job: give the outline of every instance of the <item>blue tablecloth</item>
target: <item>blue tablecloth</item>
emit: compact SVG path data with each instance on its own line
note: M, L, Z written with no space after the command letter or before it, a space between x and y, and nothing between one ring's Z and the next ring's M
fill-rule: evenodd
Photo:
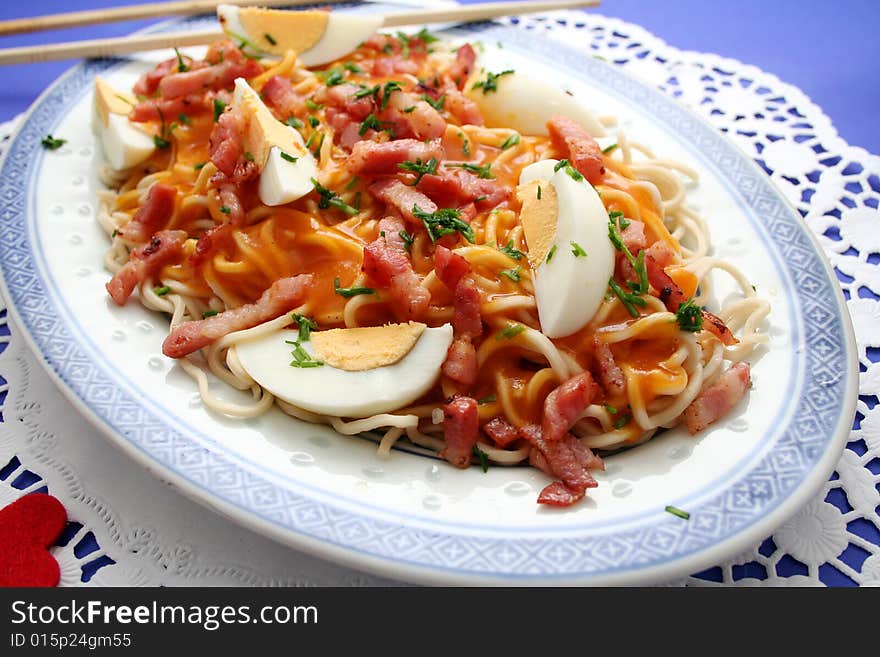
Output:
M804 2L800 0L739 0L735 2L706 2L702 0L667 0L663 2L640 0L605 0L601 13L639 24L677 48L718 53L757 66L800 88L825 110L843 138L874 153L880 153L880 133L876 126L877 109L880 105L880 41L875 36L880 21L880 2L876 0L846 0L842 2ZM9 119L24 110L51 81L70 66L70 61L0 68L0 121ZM0 47L122 35L148 25L152 21L133 21L1 38ZM0 2L0 19L137 3L144 0L34 0L22 2Z

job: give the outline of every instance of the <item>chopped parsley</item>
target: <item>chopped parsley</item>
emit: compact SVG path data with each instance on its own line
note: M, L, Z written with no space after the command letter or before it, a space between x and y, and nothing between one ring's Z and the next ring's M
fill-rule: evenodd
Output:
M488 472L489 465L489 461L488 456L477 444L474 444L473 449L473 453L478 459L483 472L485 473Z
M417 178L410 184L415 187L421 180L424 175L429 174L435 174L438 166L438 160L435 158L431 158L424 164L421 159L417 159L415 162L407 161L398 164L397 166L400 170L415 174Z
M669 513L680 518L688 521L690 517L690 513L673 506L667 505L664 510Z
M347 62L342 65L345 69L353 73L358 74L363 73L363 71L358 65L351 62Z
M280 157L286 161L287 161L291 163L296 163L298 160L298 158L291 155L283 151L280 152Z
M211 309L204 311L202 314L203 318L208 318L216 315L220 313L216 310Z
M629 423L632 418L630 414L624 414L613 423L614 428L617 430L621 429Z
M618 413L618 409L615 407L607 403L603 405L604 409L609 413L613 415L615 415Z
M339 295L345 298L349 298L360 295L364 295L375 294L375 290L373 288L356 286L345 288L340 288L340 280L338 277L334 279L334 292Z
M513 244L513 240L509 240L506 246L499 248L499 252L500 251L509 257L514 260L520 260L524 255L524 253L516 249Z
M635 306L646 306L646 300L640 296L626 291L611 277L609 280L609 286L614 293L620 300L629 314L633 317L638 317L639 313Z
M183 60L182 56L177 48L174 48L174 52L175 52L178 64L178 72L185 72L189 70L189 68Z
M191 121L190 117L183 113L179 113L178 117L178 121L183 125L188 125L192 122Z
M615 150L618 146L618 145L619 144L615 143L610 145L603 149L602 148L602 153L605 154L609 154Z
M219 119L220 115L222 114L226 107L226 103L220 99L215 97L213 100L213 121L216 123Z
M483 93L486 94L493 91L497 92L498 87L497 85L497 81L500 77L514 73L514 70L509 69L498 73L488 72L486 80L479 81L473 85L472 89L482 89Z
M386 110L391 94L395 91L401 91L402 89L401 84L396 81L389 81L384 86L382 90L382 97L380 105L380 110Z
M324 362L320 361L314 360L310 354L303 348L299 341L293 341L285 340L285 343L293 346L294 347L291 354L294 360L290 362L290 367L307 368L311 368L323 366Z
M572 253L576 258L583 257L587 257L587 254L581 246L577 242L572 241L570 243L572 247Z
M477 174L480 179L495 179L495 176L491 172L491 162L487 162L484 166L479 166L468 163L447 163L446 166L449 167L461 168L473 173Z
M494 394L492 394L478 400L478 405L483 405L496 402L498 397Z
M360 180L359 176L356 176L350 180L346 185L344 189L347 191L350 190L355 187Z
M318 326L314 320L304 315L297 313L292 313L291 316L298 326L298 342L306 342L310 340L310 332L313 330L317 330Z
M244 157L247 161L252 162L254 161L254 156L249 152L244 152Z
M171 288L168 285L154 288L153 292L158 296L164 296L170 292Z
M496 337L497 340L507 339L511 339L524 332L526 327L522 324L513 322L509 322L499 333Z
M231 210L228 206L224 205L219 208L220 212L224 214L230 214Z
M269 42L273 46L277 45L277 41L276 40L271 34L267 33L264 36L265 40Z
M153 135L153 141L155 146L160 149L165 149L171 146L170 141L159 135Z
M631 223L629 220L625 219L623 213L619 211L612 211L609 215L609 219L613 222L617 222L619 225L621 230L625 230Z
M358 99L379 94L380 89L380 85L376 85L372 88L364 86L364 87L353 95L354 99Z
M327 87L336 86L342 84L345 80L345 73L343 69L339 68L333 68L333 69L326 71L321 74Z
M383 122L378 119L373 113L370 113L361 124L358 134L363 137L369 129L379 131L383 131Z
M310 98L306 98L305 103L306 107L311 111L317 111L323 109L324 105L315 102Z
M41 143L42 148L49 150L57 150L62 146L68 141L66 139L56 138L49 134L42 138Z
M510 148L519 144L521 140L520 133L515 133L509 137L502 143L501 148L503 150Z
M428 45L432 43L436 42L440 39L433 35L428 32L427 28L422 28L419 32L415 34L414 38L419 40Z
M284 123L289 126L295 129L299 129L303 127L304 123L296 117L292 116L285 119Z
M320 137L316 146L312 151L315 158L318 159L320 158L320 152L322 148L323 144L325 140L325 135L322 131L321 133L314 133L320 136Z
M308 119L309 125L313 128L317 128L320 124L320 122L318 118L313 116L309 116Z
M325 209L332 207L341 211L350 216L354 216L358 213L357 209L347 204L339 198L337 194L323 186L315 179L311 177L311 181L321 198L318 204L318 208Z
M577 182L584 180L583 175L573 167L567 159L562 159L554 167L554 173L564 168L566 174Z
M541 200L542 196L542 189L540 185L538 185L537 188L536 198L539 200Z
M622 218L622 213L611 213L609 216L608 231L609 239L616 250L623 252L638 277L638 282L634 282L628 281L627 284L635 295L641 295L647 293L649 288L649 284L645 262L645 253L642 249L637 257L634 256L624 242L615 222L615 218ZM632 316L638 316L629 311Z
M499 276L504 276L514 282L519 282L521 279L521 268L518 267L514 269L508 269L499 271Z
M460 218L461 212L454 209L440 209L433 213L423 211L415 204L412 211L414 216L422 221L433 243L439 238L452 233L459 232L469 243L475 243L475 236L473 230L469 224Z
M193 168L197 171L202 169L207 163L208 162L200 162L196 164L195 164Z
M681 330L689 332L697 332L701 331L703 326L702 309L695 302L693 297L680 305L676 312L676 320Z
M409 233L405 230L401 230L398 234L404 243L404 247L407 252L410 252L415 239L414 236Z
M426 94L422 94L422 99L430 105L437 111L441 111L443 108L446 96L445 93L435 100Z
M558 247L554 244L549 251L546 258L546 263L549 264L553 258L556 252Z

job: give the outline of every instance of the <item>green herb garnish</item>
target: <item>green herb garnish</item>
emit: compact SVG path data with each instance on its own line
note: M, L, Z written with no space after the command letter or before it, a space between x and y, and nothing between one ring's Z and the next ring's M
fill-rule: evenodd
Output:
M583 257L587 257L587 254L581 246L577 243L572 241L570 243L572 247L572 253L576 258Z
M370 113L361 124L358 134L363 137L370 128L379 132L383 130L382 122L372 113Z
M673 506L669 505L665 506L665 511L673 515L685 520L689 520L690 516L690 513Z
M521 138L519 133L515 133L509 137L505 140L501 146L501 150L505 150L520 143Z
M564 168L567 175L577 182L584 180L583 175L573 167L567 159L562 159L554 167L554 173Z
M153 135L153 141L155 146L160 149L165 149L171 146L170 141L158 135Z
M617 430L621 429L629 423L632 418L630 414L624 414L613 423L614 428Z
M497 92L497 81L500 77L514 73L514 70L509 69L498 73L494 73L488 72L486 80L479 81L473 85L472 89L482 89L484 94L495 91Z
M343 69L339 68L336 68L326 71L321 74L327 87L330 87L342 84L345 80L345 74Z
M153 292L158 296L164 296L170 292L171 288L168 285L154 288Z
M602 153L605 154L609 154L613 151L618 147L618 143L615 143L610 145L603 149L602 148Z
M220 212L224 214L229 214L231 213L231 209L227 206L223 205L219 209Z
M423 211L415 204L412 211L414 216L422 221L433 243L439 238L458 231L469 243L475 243L475 236L473 230L469 224L461 219L461 212L454 209L440 209L433 213Z
M492 394L478 400L478 405L483 405L496 402L497 400L497 394Z
M207 163L208 162L200 162L196 164L195 164L193 168L197 171L202 169Z
M302 314L296 313L292 313L291 315L298 327L298 342L306 342L310 340L310 332L313 330L317 330L318 327L315 321Z
M635 306L646 306L646 300L638 295L625 291L612 277L609 281L609 286L622 303L629 314L633 317L638 317L639 313Z
M504 276L508 278L514 282L519 282L521 279L521 269L518 267L514 269L508 269L499 271L499 276Z
M618 409L615 407L607 403L603 405L604 409L609 413L613 415L615 415L618 413Z
M426 94L422 94L422 99L430 105L437 111L441 111L443 108L446 96L444 92L437 100L433 100L431 97Z
M317 117L311 116L309 116L308 119L309 124L312 128L316 128L320 125L320 121Z
M219 311L211 309L207 310L202 313L203 318L206 318L214 316L220 313L219 312Z
M499 251L500 251L512 259L517 261L521 259L524 255L524 253L516 249L513 244L513 240L509 240L506 246L502 247L499 247Z
M360 295L376 294L374 288L356 286L345 288L339 287L340 281L338 277L334 279L334 292L339 295L345 298L349 298Z
M473 453L478 459L483 472L485 473L488 472L489 464L489 459L487 454L476 444L474 444L473 449Z
M417 176L410 186L416 186L425 174L435 174L437 169L438 163L437 158L432 158L424 164L421 159L417 159L415 162L407 161L398 164L397 166L400 170L415 174Z
M285 340L285 343L293 346L294 347L291 353L294 360L290 362L290 367L307 368L311 368L323 366L324 362L314 360L310 354L303 348L299 341L293 341Z
M497 340L506 339L511 339L523 332L524 332L526 327L522 324L513 322L509 322L499 333L496 337Z
M317 111L323 109L324 105L315 102L310 98L306 98L305 103L306 107L311 111Z
M296 117L292 116L285 119L284 123L289 126L295 129L299 129L303 127L304 123Z
M414 242L415 237L409 233L405 230L401 230L398 234L404 243L404 247L407 252L411 252L411 249Z
M347 204L339 198L337 194L323 186L315 179L311 177L311 181L321 198L317 206L322 209L326 209L332 207L341 211L350 216L354 216L358 213L357 209Z
M291 155L283 151L280 152L280 157L286 161L287 161L291 163L296 163L298 160L298 158Z
M382 92L382 99L380 105L380 110L386 110L391 94L395 91L401 91L402 89L400 82L394 81L389 81L384 86Z
M363 70L357 65L351 62L347 62L342 65L345 69L353 73L358 74L363 73Z
M274 37L270 34L266 33L265 35L264 33L264 38L273 46L277 45L277 42Z
M480 179L495 179L495 176L491 172L491 167L492 163L489 162L482 166L479 166L468 163L446 163L447 167L461 168L473 173L477 174Z
M184 62L179 50L175 46L174 51L176 55L178 63L178 72L185 72L189 70L189 68Z
M692 298L679 305L676 314L676 320L681 330L689 332L698 332L702 330L703 324L702 310L695 302Z
M220 99L215 97L213 100L213 122L217 122L220 116L226 108L226 103Z
M556 252L558 247L554 244L549 251L546 258L546 263L549 264L554 256Z
M372 88L364 86L360 91L353 94L354 99L358 99L378 94L380 90L380 85L376 85Z

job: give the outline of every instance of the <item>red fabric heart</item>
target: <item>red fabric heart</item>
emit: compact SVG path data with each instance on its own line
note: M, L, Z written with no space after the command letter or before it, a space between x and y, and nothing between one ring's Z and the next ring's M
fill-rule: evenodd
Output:
M67 515L63 505L53 496L42 493L33 493L24 496L0 510L0 587L51 587L59 584L60 570L58 564L47 548L53 544L66 525Z

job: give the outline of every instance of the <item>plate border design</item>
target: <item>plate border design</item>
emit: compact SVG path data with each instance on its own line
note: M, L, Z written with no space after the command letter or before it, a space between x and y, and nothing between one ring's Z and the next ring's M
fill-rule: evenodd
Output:
M42 158L39 140L53 129L70 101L100 73L119 63L115 60L92 60L70 70L41 95L26 115L0 166L0 268L6 297L29 343L74 404L129 453L203 503L255 529L310 552L393 577L444 583L629 583L672 578L704 567L760 540L793 513L824 483L845 443L854 413L858 372L855 343L844 300L828 262L798 214L754 162L707 123L674 100L625 73L566 46L517 29L481 24L467 30L552 59L589 77L598 86L650 111L671 133L687 141L762 223L796 288L803 343L803 392L776 444L730 486L691 507L690 523L660 512L632 529L588 535L571 534L541 538L531 534L488 534L447 526L434 530L381 519L288 490L236 463L233 457L201 447L193 439L168 426L167 421L144 410L136 398L114 386L106 371L112 364L91 361L68 328L46 291L47 272L38 268L27 205Z

